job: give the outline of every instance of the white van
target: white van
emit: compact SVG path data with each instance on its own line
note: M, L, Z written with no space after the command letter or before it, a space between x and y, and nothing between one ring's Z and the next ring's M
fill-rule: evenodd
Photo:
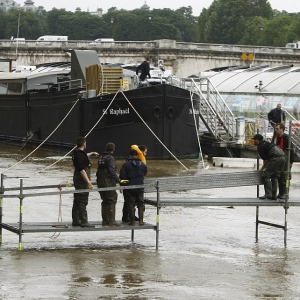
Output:
M25 44L25 38L15 38L12 40L12 44Z
M67 44L68 38L68 36L60 36L48 35L44 35L46 36L42 36L37 39L36 44L45 45L51 45L52 42L61 42L65 44Z

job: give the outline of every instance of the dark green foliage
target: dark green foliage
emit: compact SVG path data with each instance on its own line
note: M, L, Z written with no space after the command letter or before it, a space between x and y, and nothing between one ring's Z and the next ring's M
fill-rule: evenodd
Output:
M183 42L193 42L227 44L261 45L268 46L283 46L287 43L300 39L300 14L292 14L282 11L273 10L267 0L215 0L208 8L204 8L199 17L193 17L192 6L182 7L176 10L166 9L154 9L150 11L141 9L137 9L130 11L122 10L112 7L101 18L86 12L70 12L63 9L55 9L35 13L16 10L11 10L7 13L0 12L0 39L8 39L12 36L16 37L18 33L18 20L20 15L19 37L29 40L34 40L43 35L67 35L70 40L93 40L97 38L113 38L120 41L146 41L158 39L172 39Z
M133 41L161 39L174 39L180 41L193 42L197 42L197 26L196 19L192 14L192 7L182 7L176 11L168 9L148 11L137 9L132 11L120 10L112 6L102 18L85 12L77 12L73 13L62 9L53 9L49 12L44 11L36 13L21 11L19 37L23 37L27 40L34 40L43 35L67 35L70 40L93 40L97 38L112 38L123 41ZM0 12L0 39L8 39L12 36L17 37L18 18L19 10L11 10L7 13Z

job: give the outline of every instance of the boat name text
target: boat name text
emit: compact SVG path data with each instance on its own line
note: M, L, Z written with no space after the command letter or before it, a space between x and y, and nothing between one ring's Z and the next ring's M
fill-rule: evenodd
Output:
M106 111L105 109L102 110L103 112L104 113L112 115L119 115L128 114L130 113L129 108L125 109L122 109L118 108L120 109L115 110L117 109L110 109Z

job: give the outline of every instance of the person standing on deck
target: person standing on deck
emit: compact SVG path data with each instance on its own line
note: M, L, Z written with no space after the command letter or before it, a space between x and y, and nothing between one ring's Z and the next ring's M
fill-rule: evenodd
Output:
M283 112L281 108L282 108L281 104L277 104L277 107L271 110L268 114L268 119L274 129L276 125L278 123L285 123L286 117L284 111Z
M89 157L92 155L100 155L96 152L85 153L86 147L86 139L83 137L78 137L76 143L77 147L74 151L72 157L73 164L75 169L74 170L73 180L75 189L77 190L82 189L92 189L93 186L90 180L90 173L91 163ZM72 226L91 227L95 227L88 223L88 219L86 207L88 204L88 199L89 195L88 191L83 193L74 193L74 196L72 212Z
M284 151L286 159L283 171L280 176L279 179L278 183L279 189L279 193L276 197L280 199L285 199L286 191L287 193L286 186L286 174L288 162L288 155L289 141L289 137L285 132L284 134L285 129L285 125L282 123L277 123L275 127L275 135L272 140L272 142L282 149ZM294 152L292 148L290 150L290 157L289 166L291 170L294 160ZM291 179L291 175L290 178L288 179Z
M254 143L257 147L257 150L260 156L263 161L263 165L260 170L264 173L262 173L262 179L264 186L265 192L264 196L259 197L259 199L266 199L277 200L277 193L278 179L280 175L283 170L285 162L285 155L283 151L273 143L268 142L263 140L263 135L257 134L253 137Z
M141 73L139 77L141 81L144 81L148 75L149 78L151 78L150 71L150 57L148 55L145 57L145 61L140 64L136 69L136 75L140 74L139 73L140 70L141 72Z

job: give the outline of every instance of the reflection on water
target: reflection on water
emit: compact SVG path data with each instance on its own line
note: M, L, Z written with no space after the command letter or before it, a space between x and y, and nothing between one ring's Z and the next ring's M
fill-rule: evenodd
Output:
M135 231L135 244L130 241L131 231L84 232L61 233L56 239L50 238L53 233L31 234L23 234L24 251L17 252L18 236L11 232L3 231L2 244L0 248L0 299L77 299L124 299L128 300L167 299L299 299L300 289L298 283L300 279L300 230L299 208L291 207L288 212L288 244L286 249L283 245L283 233L282 229L260 226L259 242L255 244L255 207L235 207L230 209L225 207L169 207L161 209L159 252L155 251L155 232L150 230ZM4 181L6 187L19 185L19 178L11 178L25 175L24 181L26 185L57 184L64 180L72 180L73 167L69 158L41 173L35 173L54 161L44 158L58 154L40 151L14 169L5 173L6 177ZM24 200L23 215L25 222L57 220L59 198L52 196ZM186 171L176 161L148 161L149 176L185 175L206 172L225 172L224 176L230 176L231 170L222 170L211 167L204 171L200 163L195 161L183 161L190 170ZM233 189L188 191L172 195L179 197L205 196L210 197L224 197L233 193L237 195L256 195L256 190L251 187L231 188ZM26 156L16 148L0 144L0 172ZM280 223L284 221L284 210L280 207L265 207L260 209L260 215L263 220ZM18 199L5 199L3 203L3 220L18 220ZM90 220L100 220L100 199L98 193L91 193L88 208ZM63 221L71 221L72 195L62 195L62 213ZM300 195L299 174L293 174L291 193L295 197ZM144 215L147 222L154 223L156 219L156 209L148 206ZM123 201L122 194L118 195L117 216L120 220ZM94 175L97 160L93 160ZM118 159L119 168L123 161Z

